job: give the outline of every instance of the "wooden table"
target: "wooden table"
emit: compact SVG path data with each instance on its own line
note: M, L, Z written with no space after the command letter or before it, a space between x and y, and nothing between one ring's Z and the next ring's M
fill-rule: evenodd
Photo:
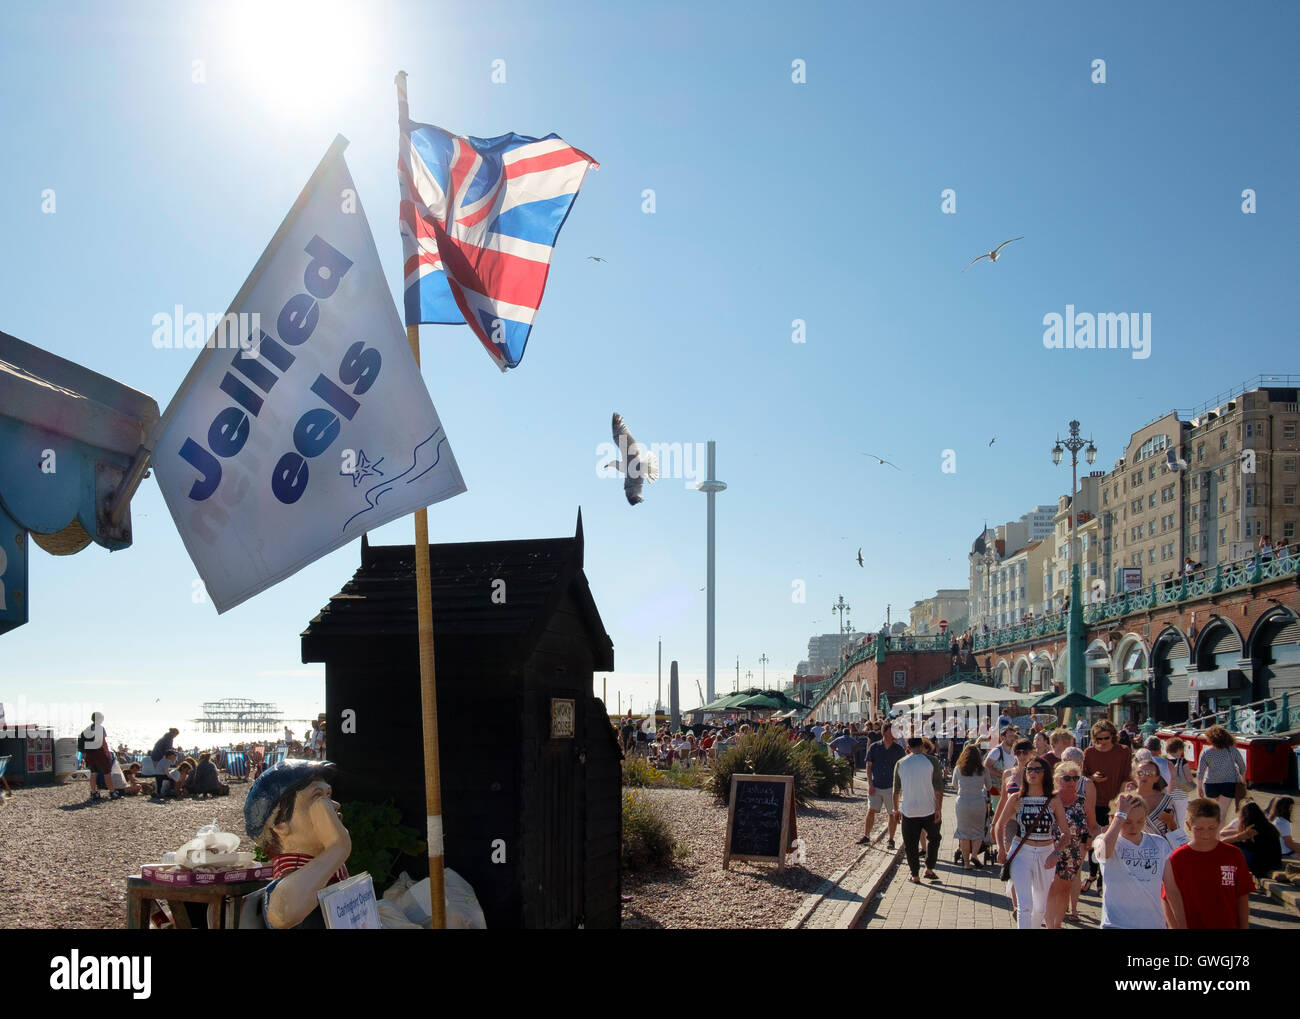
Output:
M127 878L127 930L148 930L151 911L146 905L153 901L166 902L171 912L176 929L193 929L184 904L191 903L217 907L217 929L233 929L237 927L244 898L265 887L269 882L259 880L228 884L191 885L159 884L135 875Z

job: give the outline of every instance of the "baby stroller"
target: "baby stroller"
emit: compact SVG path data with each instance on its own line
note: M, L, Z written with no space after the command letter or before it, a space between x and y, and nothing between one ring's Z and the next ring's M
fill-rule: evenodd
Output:
M993 867L996 862L996 849L992 843L990 830L993 814L991 802L986 795L985 802L984 837L973 855L978 858L982 854L984 858L983 867ZM957 838L954 830L954 841L953 862L959 865L962 861L960 845L962 840ZM975 866L979 866L978 860Z

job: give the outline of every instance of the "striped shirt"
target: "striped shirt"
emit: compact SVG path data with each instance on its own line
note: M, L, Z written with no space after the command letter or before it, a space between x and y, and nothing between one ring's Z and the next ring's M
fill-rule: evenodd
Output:
M272 857L273 880L278 880L310 863L315 858L309 855L298 853L286 853ZM349 878L346 865L342 865L326 884L338 883Z

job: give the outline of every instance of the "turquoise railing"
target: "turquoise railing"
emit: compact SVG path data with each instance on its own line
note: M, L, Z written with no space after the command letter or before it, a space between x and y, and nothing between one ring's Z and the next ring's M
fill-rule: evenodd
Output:
M1167 586L1154 582L1144 589L1121 594L1084 607L1084 623L1092 625L1163 605L1178 604L1300 574L1300 556L1289 556L1264 562L1254 559L1219 565L1212 571L1190 578L1185 575ZM975 651L1027 641L1065 631L1067 613L1060 612L1032 621L1005 627L975 635Z
M886 651L905 652L936 652L949 653L951 636L943 633L937 634L913 636L909 635L893 635L883 638ZM855 650L835 672L829 677L828 690L832 688L850 669L876 656L879 643L882 639L878 634L872 634L867 637L864 646Z
M1231 706L1226 710L1188 720L1187 728L1203 731L1216 724L1221 725L1234 734L1247 736L1276 734L1300 729L1300 706L1291 706L1289 694L1285 692L1278 697L1271 697L1242 706Z

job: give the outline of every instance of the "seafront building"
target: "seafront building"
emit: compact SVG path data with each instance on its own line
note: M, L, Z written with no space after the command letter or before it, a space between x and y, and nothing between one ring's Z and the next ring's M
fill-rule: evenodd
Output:
M1267 700L1267 710L1287 713L1283 693L1300 701L1300 613L1293 604L1295 591L1276 583L1295 574L1300 510L1300 376L1261 376L1189 412L1170 411L1133 432L1113 467L1080 477L1078 490L1001 525L983 527L969 548L966 610L981 674L995 685L1026 691L1060 692L1068 667L1064 615L1069 593L1070 529L1074 523L1089 639L1086 650L1086 693L1101 699L1114 719L1174 718ZM954 619L959 611L938 601L951 590L914 603L909 635L853 641L847 665L824 669L825 679L811 686L822 718L868 713L882 693L894 699L946 680L951 666L946 643L929 620ZM1272 553L1258 552L1267 535Z
M910 632L919 635L925 635L940 632L940 621L947 621L949 631L959 631L965 628L968 609L969 589L940 589L933 596L916 601L909 611Z

